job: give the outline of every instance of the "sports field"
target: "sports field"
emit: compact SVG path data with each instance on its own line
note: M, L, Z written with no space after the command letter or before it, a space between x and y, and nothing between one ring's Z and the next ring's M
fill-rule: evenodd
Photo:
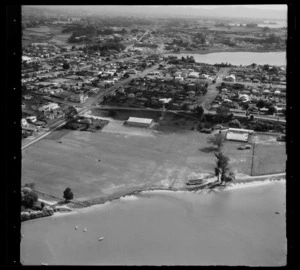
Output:
M153 186L172 187L180 188L184 185L186 180L198 178L204 173L214 173L215 159L212 148L207 144L207 139L210 135L193 131L165 133L148 130L141 135L134 130L128 133L128 126L122 130L122 126L112 122L111 128L109 123L103 131L94 133L79 131L71 131L59 139L60 143L53 139L44 139L28 148L23 152L22 167L22 184L34 182L37 189L47 194L61 198L65 187L71 187L77 200L89 200L97 198L108 198L117 194L124 194L135 189ZM256 174L263 174L272 173L273 169L279 172L275 164L285 159L282 151L283 147L265 146L261 147L256 146L254 167ZM241 143L235 142L226 142L224 146L224 153L230 157L230 164L235 172L245 174L251 174L252 150L236 150ZM273 153L273 157L269 158L263 147L267 147ZM280 171L286 165L282 163Z

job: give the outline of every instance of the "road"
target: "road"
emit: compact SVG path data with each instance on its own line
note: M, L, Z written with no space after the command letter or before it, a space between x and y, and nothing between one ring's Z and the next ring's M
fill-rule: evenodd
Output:
M149 30L146 30L146 31L143 35L138 41L137 39L137 43L139 43L146 34L148 34ZM127 52L130 48L134 46L136 44L131 44L133 45L129 45L126 49L125 47L124 52Z
M208 90L206 94L203 98L204 101L203 101L202 105L204 109L205 113L206 112L211 108L211 104L214 99L215 99L219 92L217 88L223 81L223 77L227 76L231 68L221 68L216 76L216 82L211 84L208 86Z

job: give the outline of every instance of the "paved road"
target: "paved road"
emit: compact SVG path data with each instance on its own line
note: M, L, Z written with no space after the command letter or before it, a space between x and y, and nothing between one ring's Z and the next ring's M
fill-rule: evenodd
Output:
M133 45L130 45L124 49L124 52L127 52L130 48L134 46L136 44L131 44ZM142 39L149 31L150 30L146 30L146 31L143 35L138 41L137 39L137 43L139 43Z
M207 110L211 108L211 104L214 99L215 99L219 92L217 88L223 81L223 77L227 76L231 68L221 68L218 73L216 77L216 82L212 84L209 85L208 90L206 94L203 98L204 101L203 101L202 105L204 109L205 112L207 112Z

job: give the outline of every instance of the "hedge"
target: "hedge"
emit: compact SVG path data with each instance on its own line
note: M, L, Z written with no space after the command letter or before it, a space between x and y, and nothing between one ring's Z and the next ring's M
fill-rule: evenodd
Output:
M47 206L41 211L34 211L30 210L27 212L21 212L21 221L43 217L49 216L53 215L54 211L51 207L47 207Z

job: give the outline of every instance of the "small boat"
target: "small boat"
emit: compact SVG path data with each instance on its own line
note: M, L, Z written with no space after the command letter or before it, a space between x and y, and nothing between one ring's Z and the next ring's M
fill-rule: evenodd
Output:
M78 228L78 226L75 226L76 231Z
M49 265L46 263L42 263L42 265Z
M86 232L87 230L87 228L83 228L85 229L82 231Z
M101 241L105 238L103 237L101 237L100 236L99 241Z
M24 234L21 234L22 239L24 236Z

